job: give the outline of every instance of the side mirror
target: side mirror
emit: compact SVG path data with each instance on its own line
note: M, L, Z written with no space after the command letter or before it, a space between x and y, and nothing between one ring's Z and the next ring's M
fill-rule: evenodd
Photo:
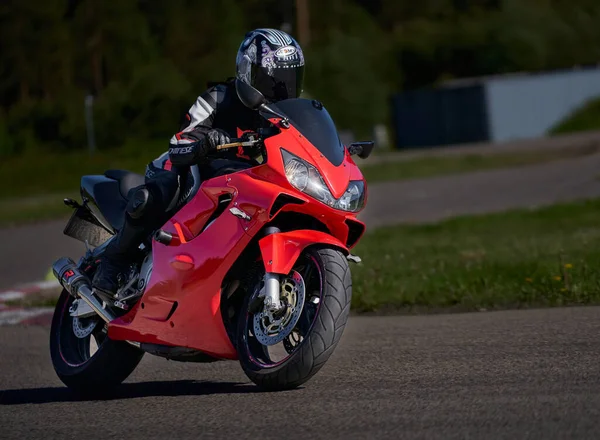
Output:
M358 155L361 159L365 159L369 157L373 150L374 146L374 141L365 141L363 142L355 142L351 144L347 147L350 155Z
M258 110L262 105L266 103L266 100L262 93L257 90L244 82L236 78L236 88L238 96L244 105L249 108L254 110Z

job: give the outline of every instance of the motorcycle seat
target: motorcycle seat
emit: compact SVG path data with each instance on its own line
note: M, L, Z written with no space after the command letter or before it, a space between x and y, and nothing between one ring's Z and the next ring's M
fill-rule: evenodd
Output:
M125 170L119 170L114 169L105 171L104 175L109 178L119 181L119 191L122 197L129 200L129 192L133 189L145 183L145 176Z

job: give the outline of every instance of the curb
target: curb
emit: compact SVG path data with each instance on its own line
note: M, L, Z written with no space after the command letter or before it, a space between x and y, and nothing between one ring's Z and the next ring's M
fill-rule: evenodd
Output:
M41 307L27 308L18 306L14 307L6 304L6 302L24 299L28 295L40 293L46 290L55 289L61 287L57 280L46 280L27 284L8 290L0 291L0 326L5 325L15 325L19 324L28 325L38 325L49 326L52 318L53 308L47 307Z
M53 313L53 308L42 307L44 308L0 308L0 326L7 325L37 325L48 326L50 325Z

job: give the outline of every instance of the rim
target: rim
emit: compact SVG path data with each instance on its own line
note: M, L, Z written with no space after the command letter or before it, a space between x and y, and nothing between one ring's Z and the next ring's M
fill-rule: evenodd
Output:
M268 334L280 342L270 345L266 345L260 342L259 337L264 341L264 337L257 336L254 329L256 316L247 310L244 328L243 341L251 362L263 368L275 367L287 361L292 355L298 351L314 326L322 302L323 290L321 269L316 259L311 255L303 254L289 275L282 279L282 300L289 292L289 287L293 279L294 272L300 275L304 288L304 295L290 295L291 298L304 296L303 304L288 304L288 310L301 308L301 313L292 329L283 329L288 334ZM249 302L250 305L260 292L263 283L259 283ZM256 315L264 315L262 309ZM264 318L258 320L262 323Z
M58 345L61 358L69 367L79 367L83 365L91 359L95 355L102 344L106 339L106 335L104 331L104 327L99 321L92 330L86 337L80 338L76 336L74 329L75 319L69 314L69 309L75 299L69 296L68 300L63 304L58 332ZM91 324L91 320L97 320L100 318L94 317L80 319L80 327L85 327Z

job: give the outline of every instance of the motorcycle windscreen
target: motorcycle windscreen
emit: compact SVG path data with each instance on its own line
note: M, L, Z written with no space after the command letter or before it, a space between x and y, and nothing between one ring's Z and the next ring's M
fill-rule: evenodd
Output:
M291 124L335 166L339 166L343 162L345 151L340 139L335 125L331 117L322 104L317 101L299 98L280 101L270 105L276 110L284 114L288 117Z

